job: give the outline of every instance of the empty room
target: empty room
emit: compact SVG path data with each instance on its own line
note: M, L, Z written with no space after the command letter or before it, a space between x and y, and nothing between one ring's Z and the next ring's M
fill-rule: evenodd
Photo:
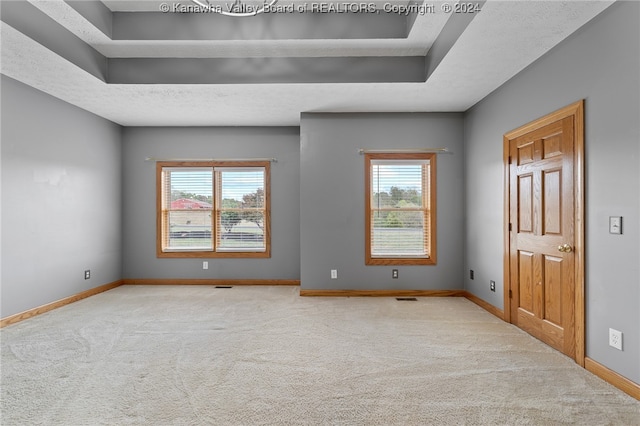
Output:
M282 0L1 0L0 421L1 425L217 425L290 424L393 425L640 424L640 2L632 0L330 1Z

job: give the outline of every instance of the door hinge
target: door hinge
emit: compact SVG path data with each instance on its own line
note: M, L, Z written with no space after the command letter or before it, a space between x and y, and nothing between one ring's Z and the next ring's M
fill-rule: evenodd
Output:
M512 164L512 158L510 155L508 158L508 164Z
M512 230L512 225L513 224L509 223L508 228L509 232L513 231Z
M508 293L510 299L513 297L512 292L512 290L509 290Z

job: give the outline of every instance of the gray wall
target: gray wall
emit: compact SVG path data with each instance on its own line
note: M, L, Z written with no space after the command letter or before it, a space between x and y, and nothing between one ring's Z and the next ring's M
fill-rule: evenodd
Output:
M510 130L580 99L585 99L586 203L586 355L598 362L640 384L640 160L640 62L640 4L636 2L619 2L469 111L465 117L467 212L466 267L464 273L467 290L502 309L503 233L503 200L502 135ZM623 331L624 352L608 347L608 327ZM624 235L609 235L608 229L608 216L623 216ZM495 293L489 292L489 279L495 279L498 285ZM477 273L474 281L467 279L470 267Z
M301 118L300 185L300 199L301 289L463 289L463 283L460 272L463 267L463 131L462 114L382 113L378 114L303 114ZM364 256L365 224L364 156L358 154L358 149L429 148L448 147L455 155L438 155L437 160L437 266L365 266ZM338 280L330 280L330 269L338 269ZM391 271L399 268L399 279L391 279Z
M117 280L121 278L121 154L120 127L2 75L2 127L1 132L2 198L2 310L0 317L6 317ZM84 269L91 269L91 279L84 280Z
M206 128L124 128L123 133L123 177L125 182L123 196L123 236L124 278L133 279L147 278L152 279L172 278L203 279L300 279L299 232L299 131L298 127L252 128ZM180 259L156 257L156 197L155 162L144 161L146 157L165 159L188 158L277 158L271 169L271 259ZM209 270L202 270L202 260L209 260Z

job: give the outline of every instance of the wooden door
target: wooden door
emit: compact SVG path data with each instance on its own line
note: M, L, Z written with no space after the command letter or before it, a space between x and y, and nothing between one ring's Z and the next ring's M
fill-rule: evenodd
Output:
M584 304L577 306L577 289L581 275L576 273L576 250L582 250L577 245L576 231L577 189L575 166L576 126L578 121L574 115L554 117L541 119L505 136L505 147L508 151L509 245L509 314L511 322L554 348L575 359L583 353L583 348L577 353L576 325L578 317L583 318ZM583 328L578 326L578 332L583 332Z

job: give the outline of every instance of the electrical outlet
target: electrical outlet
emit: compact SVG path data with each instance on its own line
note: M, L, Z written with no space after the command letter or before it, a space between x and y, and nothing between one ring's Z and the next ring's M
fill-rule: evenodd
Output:
M393 269L392 272L392 278L394 279L398 279L399 277L399 270L397 269Z
M336 269L332 269L331 272L331 279L336 279L338 278L337 274L337 270Z
M84 279L86 280L90 279L91 275L91 274L90 270L85 270L84 273Z
M619 350L622 351L622 344L623 336L622 332L611 328L609 328L609 345L614 348Z
M203 261L202 265L202 269L204 270L208 270L208 261Z
M474 270L470 270L469 273L470 271L469 275L471 280L474 280Z
M494 280L490 280L490 290L493 292L495 292L495 282Z
M609 219L609 233L612 234L622 234L622 217L620 216L610 216Z

